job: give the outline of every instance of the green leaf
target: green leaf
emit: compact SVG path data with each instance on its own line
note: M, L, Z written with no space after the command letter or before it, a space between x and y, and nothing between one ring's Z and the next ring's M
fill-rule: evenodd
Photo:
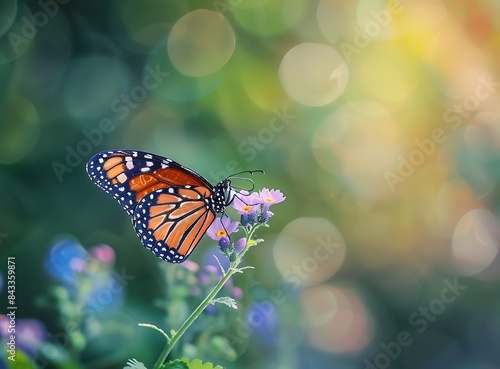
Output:
M139 323L138 325L143 327L147 327L155 330L159 332L165 336L167 340L167 342L170 342L170 337L161 329L154 325L146 323Z
M213 301L209 302L213 305L215 305L215 303L219 303L224 304L236 310L238 309L236 302L233 298L229 297L219 297L211 300Z
M130 359L127 361L127 365L122 369L147 369L145 365L141 362L140 362L135 359Z
M200 359L196 359L191 362L186 358L183 358L179 360L187 364L187 368L190 369L223 369L223 367L219 365L215 366L214 365L214 364L209 362L203 363Z

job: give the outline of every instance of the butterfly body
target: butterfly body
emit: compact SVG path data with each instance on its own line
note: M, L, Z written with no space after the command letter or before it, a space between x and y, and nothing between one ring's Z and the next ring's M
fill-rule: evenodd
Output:
M231 184L228 178L213 186L199 174L170 159L144 152L131 150L112 150L99 153L87 162L87 172L94 183L116 199L132 218L133 226L143 245L157 256L169 262L178 263L185 261L192 252L216 217L216 213L223 213L231 201Z

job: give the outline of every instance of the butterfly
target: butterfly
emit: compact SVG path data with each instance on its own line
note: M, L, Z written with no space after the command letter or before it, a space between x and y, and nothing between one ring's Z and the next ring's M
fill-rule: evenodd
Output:
M213 186L203 177L194 171L168 158L145 152L130 150L112 150L98 153L89 160L86 168L89 176L94 183L117 200L132 219L134 228L143 245L161 259L173 263L181 263L188 258L216 217L216 213L225 213L226 207L230 205L236 193L231 185L230 176Z

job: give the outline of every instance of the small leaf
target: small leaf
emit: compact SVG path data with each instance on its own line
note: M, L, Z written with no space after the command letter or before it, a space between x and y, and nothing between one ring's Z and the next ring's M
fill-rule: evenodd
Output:
M224 369L221 365L214 366L214 364L209 362L203 363L200 359L196 359L191 362L186 358L182 358L181 361L187 364L187 368L190 369Z
M147 369L145 365L141 362L140 362L133 358L134 359L130 359L127 361L127 365L122 369Z
M143 327L147 327L155 330L161 333L166 337L168 343L170 341L170 337L161 329L157 327L154 325L146 323L139 323L138 325Z
M233 298L229 297L221 297L213 299L210 303L213 305L215 305L215 303L219 303L224 304L236 310L238 309L236 302Z
M226 273L226 272L220 262L216 255L213 255L217 262L221 270L223 275L227 274Z

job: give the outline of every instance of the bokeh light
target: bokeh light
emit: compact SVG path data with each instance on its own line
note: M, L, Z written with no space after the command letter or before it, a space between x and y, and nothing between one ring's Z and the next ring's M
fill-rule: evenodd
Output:
M2 117L0 125L3 133L0 137L0 163L6 164L10 164L20 160L32 150L36 143L39 137L39 119L38 114L32 102L27 100L17 91L12 91L2 102L0 106L0 116Z
M21 57L28 50L32 43L35 32L35 27L30 27L29 24L33 24L33 17L29 7L23 2L18 2L15 0L8 0L1 3L0 8L0 57L0 64L6 64Z
M130 89L129 70L122 63L111 58L99 56L91 56L75 60L69 68L65 83L65 92L64 105L69 115L77 120L88 124L85 120L108 115L112 113L113 106L120 102L121 94ZM91 125L96 122L90 122Z
M473 209L466 213L457 223L453 237L452 250L453 261L458 271L463 275L471 275L478 274L489 266L497 256L499 247L499 238L497 232L498 223L494 215L486 209Z
M214 73L225 65L233 53L235 45L235 36L231 26L227 20L219 14L213 11L203 10L197 10L187 14L176 22L171 31L168 38L168 53L174 67L179 71L188 76L196 77L205 76Z
M392 170L399 150L397 140L399 133L399 128L390 111L379 103L372 101L353 101L342 105L318 126L312 142L312 148L317 162L325 171L336 174L342 174L348 188L359 197L373 199L390 194L390 188L384 175L385 172Z
M417 82L417 74L416 70L417 66L413 63L412 58L408 53L402 51L400 47L386 47L383 46L366 51L366 57L363 61L359 70L358 83L362 86L369 92L371 96L375 96L379 101L394 104L394 105L403 103L412 94Z
M241 27L250 33L265 37L274 36L284 33L291 30L298 25L304 16L307 10L307 0L297 0L292 3L286 0L266 1L258 1L246 0L234 1L231 2L238 4L234 8L235 19Z
M352 353L362 350L370 341L373 334L373 325L371 317L356 291L350 288L323 284L304 290L299 297L301 309L306 327L307 337L313 346L321 350L340 353Z
M283 230L275 241L273 252L275 263L283 278L288 282L297 285L311 286L323 282L333 276L341 266L345 258L346 246L340 231L329 220L318 218L298 218L289 223Z
M289 51L282 60L279 71L280 80L284 89L290 97L302 104L312 106L322 106L330 103L336 100L342 93L347 85L348 77L348 71L347 66L342 56L333 48L326 45L311 43L305 43L296 46Z

